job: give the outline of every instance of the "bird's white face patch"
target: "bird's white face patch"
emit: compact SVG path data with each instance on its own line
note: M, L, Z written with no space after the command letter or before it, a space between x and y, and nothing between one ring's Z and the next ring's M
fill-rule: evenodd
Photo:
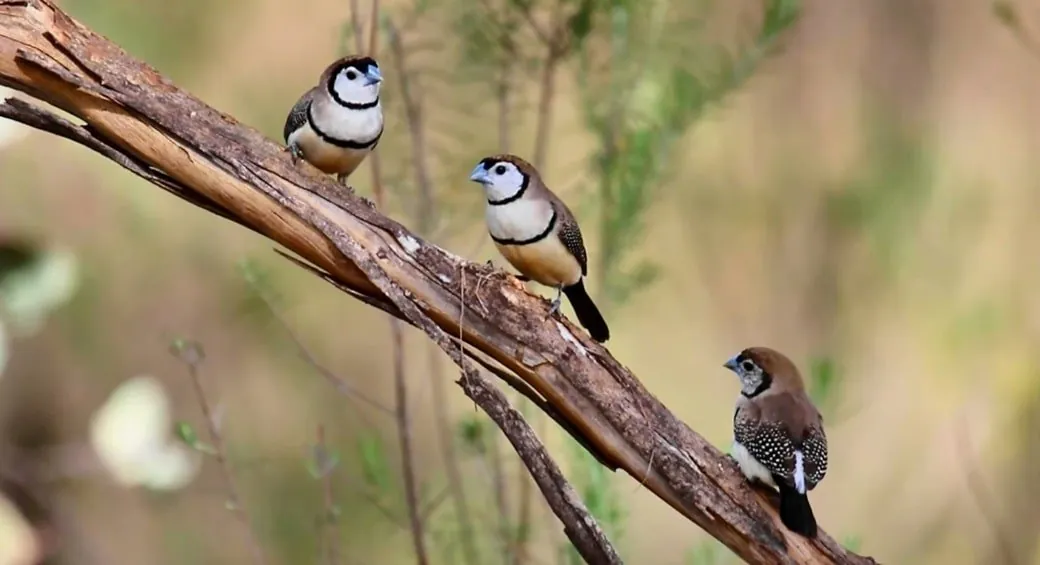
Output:
M525 175L512 163L505 161L499 161L486 168L486 180L481 183L489 200L496 201L510 198L522 189L526 180Z
M757 480L774 487L776 486L771 473L765 466L753 457L750 453L741 443L734 441L732 447L732 455L737 462L742 472L748 480Z
M360 104L369 104L376 101L379 97L381 81L373 81L369 78L372 73L366 73L353 66L348 66L338 71L333 80L332 88L340 99L347 103Z
M740 352L724 364L725 367L730 369L737 375L741 385L741 391L746 396L752 396L761 386L765 377L764 371L752 360L745 356Z

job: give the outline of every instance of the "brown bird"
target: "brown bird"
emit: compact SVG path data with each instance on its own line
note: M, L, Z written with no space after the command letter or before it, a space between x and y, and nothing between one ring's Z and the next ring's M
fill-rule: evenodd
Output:
M323 172L336 175L342 183L377 145L383 130L383 116L380 99L381 72L375 60L366 56L349 56L338 60L324 70L317 85L303 94L289 112L282 134L295 163L302 158Z
M826 438L823 427L822 417L807 395L802 378L794 363L778 351L764 347L754 347L743 350L723 365L737 374L741 384L741 394L738 398L734 415L734 440L732 453L743 473L751 481L757 481L780 489L780 518L787 528L808 537L816 537L817 525L807 494L825 477L828 462Z
M536 169L529 163L514 155L496 155L481 160L471 172L470 179L484 187L487 202L486 220L490 235L500 253L526 278L557 289L557 295L552 303L551 314L559 311L562 294L566 294L580 322L594 340L604 342L609 339L609 328L595 304L587 293L583 283L587 270L587 255L580 229L571 211L544 183Z

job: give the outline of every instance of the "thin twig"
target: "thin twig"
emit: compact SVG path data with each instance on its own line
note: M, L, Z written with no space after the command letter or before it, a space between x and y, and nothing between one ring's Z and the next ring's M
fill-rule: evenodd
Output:
M555 86L558 64L564 54L560 47L561 39L566 31L561 22L562 0L557 0L553 15L552 35L545 45L547 52L543 63L538 106L533 163L536 169L544 171L549 148L550 135L555 97ZM519 509L517 528L522 534L516 544L513 565L520 565L526 557L529 534L531 527L532 495L530 483L522 472L520 476ZM544 438L547 433L545 417L539 414L535 419L535 424ZM530 24L537 30L533 19L529 19ZM525 10L521 10L525 14L529 13Z
M351 23L355 40L355 47L358 54L362 54L363 52L364 40L363 42L364 32L361 19L359 0L350 0L351 18Z
M609 469L614 470L618 468L617 462L610 459L585 436L550 403L522 379L499 366L493 364L472 348L466 346L461 334L464 324L466 311L465 292L465 270L463 269L460 276L463 295L460 296L460 317L459 322L460 334L448 336L457 346L460 352L498 377L555 421L602 464ZM382 311L395 319L416 327L399 309L382 297L378 298L358 293L332 279L330 275L311 265L276 248L274 251L286 259L342 291ZM342 382L342 378L330 373L326 376L335 384ZM384 406L383 410L389 412Z
M176 345L171 352L186 364L192 386L205 420L210 442L223 479L228 499L229 508L238 518L247 534L255 563L262 565L266 563L266 558L258 538L254 530L248 513L239 494L227 455L226 445L220 432L217 418L210 405L201 381L200 370L205 354L200 343L187 341Z
M555 93L556 72L560 59L560 55L554 46L550 46L543 66L540 82L540 92L538 105L537 124L533 161L532 162L536 169L544 170L549 143L549 137L553 112L552 112Z
M320 363L295 332L277 309L264 289L258 285L250 283L256 296L264 303L270 315L290 340L305 363L310 366L330 382L337 391L352 400L358 400L388 415L395 413L392 409L365 394L353 386L350 382L336 374Z
M454 435L449 415L449 399L446 391L447 381L441 368L439 349L431 342L426 342L428 370L432 379L433 408L442 456L448 480L448 488L457 515L462 553L466 564L476 565L480 562L476 549L473 526L463 484L463 479L455 446ZM391 19L386 22L388 38L395 69L400 85L411 142L413 168L419 196L416 217L418 230L426 237L434 227L437 213L428 167L424 121L421 104L406 66L404 47L398 30Z
M408 509L409 520L418 563L424 565L428 564L428 557L426 553L422 521L420 515L418 495L415 474L415 465L413 457L410 411L408 405L408 395L404 356L403 335L401 323L391 319L391 334L393 349L393 366L397 427L401 451L406 504Z
M380 11L380 4L379 0L372 0L371 6L370 21L368 53L374 58L378 50L378 34Z
M395 73L399 81L411 141L412 159L416 185L419 197L416 217L418 221L418 232L428 237L437 216L436 203L430 178L426 147L425 130L421 101L418 97L418 91L413 88L411 77L406 66L404 47L399 32L391 20L387 20L386 27L389 36L388 40L395 68Z
M530 10L530 4L521 2L519 7L519 11L540 41L547 47L552 47L554 44L554 36L552 33L544 31L541 26L535 19Z
M504 55L501 66L501 75L497 86L499 149L499 153L509 153L511 145L511 132L510 121L512 110L511 100L512 86L512 74L516 56L516 47L513 27L510 20L502 30L501 42Z
M393 361L395 408L397 428L401 452L403 478L406 502L414 549L418 565L426 565L429 561L426 550L423 524L420 514L418 491L416 481L412 445L411 420L408 403L408 391L404 363L403 328L398 320L390 319L390 327ZM378 151L374 151L369 155L376 206L381 210L385 210L385 197ZM378 45L379 8L379 0L372 0L370 30L368 54L376 58Z
M521 413L510 406L503 393L498 390L483 376L474 371L458 382L467 396L474 400L496 423L521 457L552 509L565 525L565 530L578 551L587 563L598 565L613 565L622 563L618 554L594 518L588 511L578 494L566 480L560 470Z
M988 522L996 545L1003 556L1002 562L1008 565L1013 565L1020 562L1016 555L1013 544L1005 535L998 512L991 506L992 497L982 480L970 448L971 443L969 429L966 418L961 418L961 439L956 442L960 450L960 458L969 490L984 519Z
M499 449L498 435L489 438L486 451L490 460L490 468L493 493L498 511L499 528L498 535L503 546L504 556L515 556L514 537L511 532L510 523L509 501L507 493L505 472L503 468L502 456Z
M321 476L323 499L323 514L321 522L323 534L326 561L326 565L337 565L339 561L338 539L336 526L339 513L336 507L333 488L333 474L335 463L330 456L326 441L324 426L319 424L317 431L316 453L314 458L317 469Z

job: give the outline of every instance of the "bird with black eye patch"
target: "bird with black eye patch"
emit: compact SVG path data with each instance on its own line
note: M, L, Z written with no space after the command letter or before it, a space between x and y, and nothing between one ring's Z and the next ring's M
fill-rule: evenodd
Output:
M817 525L807 494L826 476L828 461L827 443L822 417L807 394L799 371L792 361L778 351L764 347L754 347L742 350L723 365L738 376L741 386L734 415L734 439L732 455L748 480L777 488L780 495L779 517L788 529L811 538L817 536Z
M521 274L522 278L555 288L557 292L549 314L559 313L562 295L566 294L581 324L595 341L604 342L609 339L609 327L583 285L587 269L587 254L578 224L570 210L543 182L537 170L529 163L517 156L505 154L482 159L471 172L469 179L483 186L487 203L485 216L489 233L498 250Z
M380 98L381 72L375 60L366 56L348 56L334 62L323 71L317 85L303 94L289 112L284 126L283 135L294 164L303 159L327 174L336 174L339 181L343 183L377 145L383 131L383 115Z

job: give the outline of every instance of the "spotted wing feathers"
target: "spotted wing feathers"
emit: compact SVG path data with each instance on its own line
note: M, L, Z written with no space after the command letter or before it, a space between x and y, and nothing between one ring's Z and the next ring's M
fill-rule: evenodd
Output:
M557 231L557 235L566 248L579 262L583 276L587 275L587 254L580 229L575 219L568 209L561 202L555 201L554 206L559 217L559 222Z
M804 455L804 470L807 486L811 489L825 477L828 466L828 460L827 439L822 427L811 427L802 443L801 448Z
M307 114L312 100L315 94L315 89L311 89L302 96L291 109L287 117L283 130L283 138L287 144L288 139L291 134L303 126L308 120Z
M826 438L821 428L816 426L809 427L800 434L791 432L788 426L779 421L769 421L747 416L738 409L734 419L734 432L736 441L743 445L750 455L774 475L774 480L783 482L790 486L795 486L796 459L795 450L802 452L801 463L806 489L811 490L823 479L827 470L827 447ZM801 435L802 439L798 440L797 435Z

